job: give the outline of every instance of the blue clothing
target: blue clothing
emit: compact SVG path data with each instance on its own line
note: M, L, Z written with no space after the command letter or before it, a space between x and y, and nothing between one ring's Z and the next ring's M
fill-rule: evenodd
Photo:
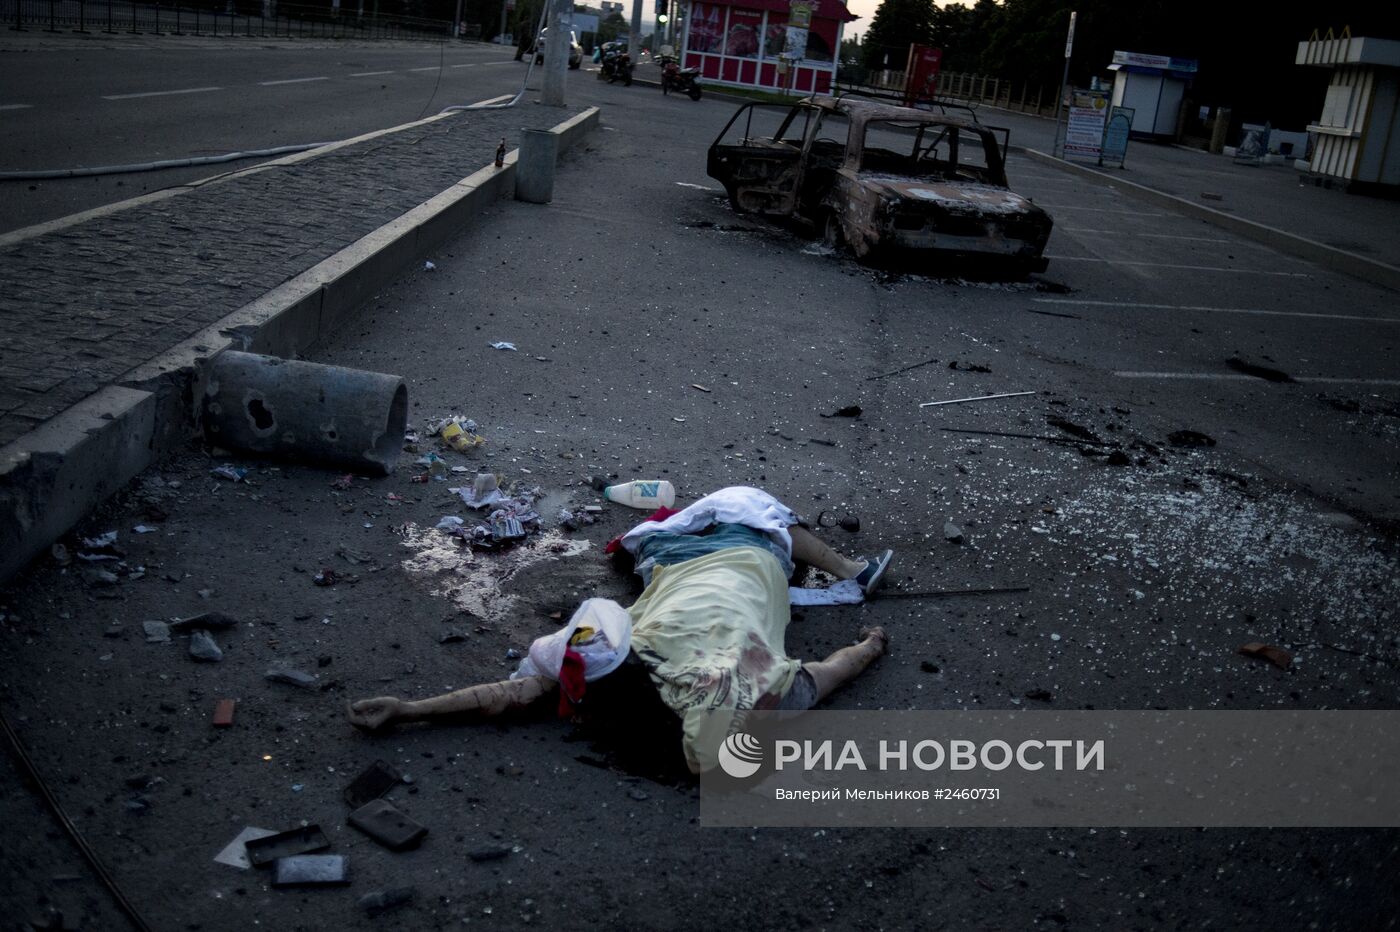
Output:
M720 523L694 534L677 534L658 532L644 536L636 547L636 570L646 585L650 585L652 570L657 566L666 566L684 562L721 550L733 547L753 547L773 555L778 561L784 576L789 578L794 571L794 566L782 547L763 532L738 524Z

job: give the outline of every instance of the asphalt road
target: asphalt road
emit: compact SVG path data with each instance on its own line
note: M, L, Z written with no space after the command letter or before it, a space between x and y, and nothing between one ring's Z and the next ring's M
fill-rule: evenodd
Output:
M796 613L787 641L791 655L820 658L874 622L890 631L892 652L828 703L838 709L1393 709L1400 687L1396 537L1397 404L1393 296L1016 157L1012 183L1055 215L1049 272L1028 284L989 284L866 269L777 224L734 214L704 167L704 149L734 105L598 84L585 73L570 76L571 101L602 104L604 128L560 168L550 206L507 203L390 289L313 359L405 375L415 424L456 411L477 419L489 444L451 462L545 492L543 513L596 501L585 476L668 477L685 501L730 483L762 485L812 520L823 510L860 515L860 532L822 532L842 552L897 549L892 592L1026 584L1029 593L956 599L895 598ZM443 483L412 484L411 470L337 490L331 473L302 464L253 463L247 486L210 478L217 459L196 449L150 474L80 530L113 530L145 576L105 590L45 562L5 596L4 697L42 771L71 777L61 794L155 927L471 928L1166 929L1395 929L1400 843L1394 830L1142 829L1010 830L700 829L694 787L654 781L620 766L617 751L555 721L504 727L412 727L371 739L344 724L343 700L380 693L419 697L506 675L518 652L587 594L630 600L636 587L598 552L641 514L606 504L599 523L549 544L465 563L432 525L463 508ZM354 865L351 890L294 892L210 860L245 825L282 828L316 821ZM421 850L393 855L344 826L343 784L378 757L412 774L391 797L431 831ZM238 616L219 665L192 663L183 644L144 644L140 622L216 609ZM944 427L1061 436L1083 430L1127 454L1125 466L1072 444L949 432ZM356 896L412 884L413 903L371 920ZM1253 639L1285 646L1296 660L1284 671L1235 652ZM303 691L263 681L273 664L316 672L319 688ZM1232 355L1287 372L1293 382L1264 381L1225 366ZM208 715L218 697L239 698L236 727L214 732ZM923 409L926 401L1016 391L1032 397ZM359 578L329 588L311 582L323 565ZM1208 434L1212 447L1174 445L1179 430ZM16 885L16 911L44 895ZM70 914L97 916L99 890ZM961 545L944 540L946 520L964 528ZM857 403L858 419L826 416Z
M136 164L339 140L412 121L450 107L518 91L526 64L513 62L513 49L481 43L377 42L115 37L32 38L0 36L0 171L35 171ZM208 166L57 180L0 182L0 231L7 231L140 194L205 178L256 162L250 159Z

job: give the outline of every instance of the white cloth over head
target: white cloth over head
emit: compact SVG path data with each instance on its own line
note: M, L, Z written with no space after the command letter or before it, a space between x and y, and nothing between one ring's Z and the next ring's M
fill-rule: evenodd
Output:
M630 649L632 630L632 620L626 609L615 601L601 598L589 598L582 603L564 627L553 633L536 639L510 679L541 675L558 680L570 640L580 627L591 628L595 633L594 638L571 648L583 657L585 666L584 681L593 681L612 672L625 660Z

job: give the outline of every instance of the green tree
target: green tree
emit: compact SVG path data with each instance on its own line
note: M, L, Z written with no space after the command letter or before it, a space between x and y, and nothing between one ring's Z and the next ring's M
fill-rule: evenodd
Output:
M867 68L876 70L888 67L897 70L905 68L910 43L927 43L932 39L935 14L934 0L883 0L876 12L862 42L863 63Z

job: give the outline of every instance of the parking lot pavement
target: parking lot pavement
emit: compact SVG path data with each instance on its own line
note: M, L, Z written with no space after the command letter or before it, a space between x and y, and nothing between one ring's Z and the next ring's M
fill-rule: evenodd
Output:
M1012 181L1055 214L1049 271L1030 283L998 284L868 270L775 223L735 214L704 168L704 149L733 108L573 78L570 92L604 107L604 128L561 166L550 206L503 203L478 227L381 295L314 360L404 374L414 423L457 411L478 421L487 446L449 462L543 491L550 508L596 502L587 475L670 478L684 500L732 483L765 486L810 519L823 510L860 515L860 532L823 531L844 552L897 549L890 592L1024 584L1029 592L982 598L899 599L800 612L787 637L791 654L820 657L874 622L891 632L893 652L829 703L839 709L1387 708L1400 688L1394 536L1397 391L1387 382L1314 382L1319 378L1395 379L1390 294L1016 159ZM432 526L462 508L443 482L411 483L411 470L337 489L334 475L307 465L253 462L247 485L209 477L219 459L197 449L152 473L81 530L120 529L128 561L146 573L103 588L53 564L39 567L5 599L6 702L45 772L83 775L62 794L153 924L228 929L316 920L331 928L559 925L620 928L1172 928L1383 927L1394 920L1400 847L1389 830L700 830L694 788L648 781L560 722L501 728L410 728L380 739L354 734L341 717L346 698L388 693L416 697L506 674L517 652L587 594L629 600L635 588L597 553L641 514L606 504L599 523L518 552L465 560ZM286 827L316 821L355 865L350 890L295 894L211 860L243 826ZM345 828L341 786L377 757L413 774L393 798L431 831L421 850L394 855ZM183 643L145 644L140 622L218 608L239 617L219 665L190 662ZM414 903L373 921L354 902L363 892L413 884ZM1251 639L1281 644L1296 655L1286 672L1236 654ZM314 671L318 687L303 691L264 681L272 664ZM1019 390L1034 396L923 409L921 402ZM211 731L213 701L238 697L237 727ZM608 866L606 878L580 883L578 852ZM331 587L311 581L322 566L359 578ZM961 545L943 537L950 519L966 531ZM490 847L502 857L477 863L468 854Z

